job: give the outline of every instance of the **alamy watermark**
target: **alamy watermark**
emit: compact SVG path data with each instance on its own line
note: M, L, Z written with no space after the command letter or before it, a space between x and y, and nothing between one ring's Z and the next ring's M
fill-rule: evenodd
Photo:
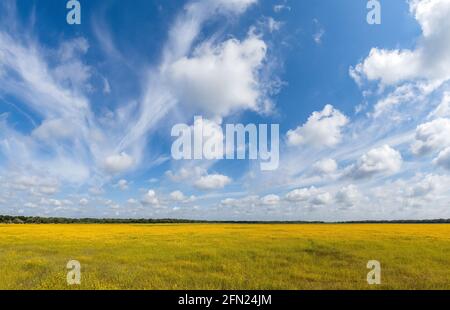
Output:
M369 0L367 4L367 8L369 11L367 15L367 23L371 25L380 25L381 23L381 4L379 0Z
M81 23L81 3L77 0L69 0L66 5L66 7L69 11L66 18L68 25L75 25L73 24L80 25ZM367 4L367 8L369 11L367 15L367 23L371 25L381 25L381 5L380 0L368 0Z
M70 270L67 274L66 278L68 286L69 285L81 285L81 265L79 261L75 260L72 260L67 263L66 268Z
M75 25L73 24L80 25L81 23L81 5L79 1L77 0L69 0L66 5L66 8L69 10L66 17L66 20L69 25Z
M381 283L381 265L379 261L375 260L372 260L367 263L367 268L372 270L367 274L367 281L369 285L380 285Z
M243 160L247 159L260 161L260 167L262 171L272 171L278 169L279 165L279 124L246 124L226 124L224 134L222 127L212 122L205 120L200 116L194 117L194 125L180 124L173 126L171 133L172 137L178 137L172 144L171 153L174 160Z

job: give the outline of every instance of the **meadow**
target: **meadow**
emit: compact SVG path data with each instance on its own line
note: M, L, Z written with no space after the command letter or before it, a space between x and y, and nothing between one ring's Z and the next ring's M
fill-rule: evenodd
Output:
M412 224L349 224L287 225L269 224L265 225L225 224L157 224L151 225L135 224L70 224L66 225L0 225L0 289L245 289L450 289L450 225ZM81 286L68 286L66 280L66 265L69 260L78 260L81 264ZM368 286L366 276L369 271L366 266L369 260L379 260L382 268L382 285Z

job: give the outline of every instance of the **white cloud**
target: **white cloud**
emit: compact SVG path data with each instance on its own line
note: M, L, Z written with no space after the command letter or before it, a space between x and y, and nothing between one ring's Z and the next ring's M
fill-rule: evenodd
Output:
M134 159L130 156L124 152L120 154L116 155L112 155L106 158L105 161L105 168L108 172L113 173L120 173L129 170L134 164Z
M318 189L313 186L309 188L302 188L296 189L286 194L285 199L286 201L291 203L300 204L300 202L303 206L312 205L318 206L321 205L327 205L331 203L334 197L328 192L327 192L322 189Z
M422 28L422 37L418 40L418 44L414 50L389 50L373 48L368 57L354 68L351 68L351 75L359 82L364 78L371 80L380 80L382 84L393 84L407 80L421 79L422 78L433 80L448 80L450 77L450 21L448 17L450 14L450 2L446 0L413 0L408 2L410 3L410 10Z
M175 191L170 194L171 201L172 200L177 202L181 202L185 200L186 198L184 194L180 191Z
M27 162L27 169L31 168L60 176L61 178L74 182L72 167L78 167L78 176L87 178L89 173L81 175L80 171L86 171L86 165L83 161L83 153L90 149L91 143L89 139L89 127L95 127L95 122L91 119L88 100L82 95L76 85L66 85L58 79L54 72L54 67L50 66L45 53L35 41L28 42L16 38L16 34L12 35L0 30L0 64L8 73L0 76L0 92L16 99L24 105L42 120L41 126L37 128L32 136L17 131L9 126L6 119L2 119L1 134L3 143L2 152L8 162L21 168ZM44 142L51 143L53 139L70 138L78 143L68 152L64 145L55 143L50 149L44 148L33 138L48 139ZM30 122L34 125L34 120L29 115L25 114ZM72 165L58 166L63 163L71 162ZM72 130L75 126L77 130L75 135ZM52 61L58 63L59 59L57 58ZM49 161L55 164L49 166ZM66 126L61 126L64 121ZM93 125L88 126L88 122Z
M92 75L90 67L84 65L81 61L77 59L70 62L64 63L58 66L54 69L53 74L56 80L63 85L71 86L77 89L84 89L88 91L92 90L92 85L88 82Z
M65 199L59 200L61 199L53 199L41 198L38 204L44 207L54 207L59 209L57 210L61 210L73 205L74 204L71 200Z
M404 218L404 214L409 211L411 215L421 211L420 216L414 215L415 218L431 217L439 218L443 216L446 217L448 206L448 198L450 186L450 179L448 175L418 174L410 179L400 179L394 182L385 183L373 189L369 192L372 208L379 208L382 212L390 214L387 217L397 214L400 218ZM390 210L384 207L389 206Z
M337 171L338 167L338 166L335 160L333 159L327 158L329 159L324 159L317 162L313 165L313 167L314 171L320 174L326 174L324 175L331 174Z
M24 207L29 208L37 208L38 206L37 204L29 202L28 202L24 204Z
M155 191L154 190L150 190L143 196L142 201L142 203L148 205L156 206L159 205L159 200Z
M158 70L151 71L147 82L152 84L142 95L138 106L133 102L114 111L108 111L108 117L99 117L92 111L89 99L92 88L90 84L91 75L96 74L105 94L111 91L108 79L91 67L82 59L89 50L89 42L83 37L61 42L59 48L53 49L40 45L39 40L20 26L14 4L6 6L5 15L9 15L14 24L0 30L0 92L24 104L42 124L36 124L33 116L25 115L36 129L30 135L19 132L11 128L3 116L0 120L1 124L0 137L2 154L10 165L21 167L27 162L27 169L32 169L44 174L51 174L71 183L87 183L94 177L101 179L110 178L102 172L115 174L124 172L140 164L147 144L144 140L148 137L149 131L165 116L175 102L170 90L161 82L169 66L187 55L192 55L192 48L204 22L215 16L241 14L257 0L210 0L189 2L169 31L169 39L164 45L163 58ZM101 42L106 47L117 52L114 56L121 56L112 43L112 38L108 37ZM246 44L242 42L241 50L244 54ZM98 34L100 28L96 25L94 31ZM48 144L47 149L42 147L42 142Z
M428 83L422 82L417 82L415 83L407 83L399 86L385 97L377 101L374 108L373 117L379 117L382 115L386 117L397 118L404 118L405 116L404 109L400 110L400 104L422 104L424 99L441 85L441 83L432 82ZM395 108L397 108L401 111L396 112Z
M343 205L347 207L350 207L355 205L359 202L362 197L362 196L357 187L356 186L351 184L351 185L346 186L341 189L336 193L335 198L336 202Z
M175 202L187 203L192 202L196 200L196 197L194 196L187 197L183 192L179 191L175 191L171 193L170 193L169 197L171 198L169 199Z
M278 5L274 5L273 9L275 13L279 13L283 11L284 10L291 11L291 7L288 6L284 4L276 4Z
M252 195L238 199L230 198L223 199L221 202L221 206L227 207L240 208L249 209L247 208L252 208L260 206L261 202L261 200L259 196L255 195Z
M287 134L288 144L293 146L304 145L311 145L315 147L332 147L341 142L342 138L341 130L349 121L347 117L331 105L326 105L324 109L320 112L315 112L311 115L306 123L294 130L290 130Z
M123 179L119 180L115 186L116 187L118 187L121 191L125 191L128 190L129 186L129 184L127 180Z
M127 203L131 205L138 205L139 203L139 201L133 198L131 198L127 200Z
M388 145L384 145L384 146L377 148L371 150L362 156L355 165L353 165L347 168L350 176L356 179L369 178L375 175L380 174L393 174L399 171L402 165L403 160L401 154L396 150L392 148Z
M316 29L314 34L313 35L313 39L315 43L320 45L322 42L322 38L325 34L325 30L318 20L314 18L313 22Z
M261 202L263 205L270 206L278 205L280 202L280 197L277 195L271 194L266 196L265 195L262 199L261 197Z
M28 192L36 196L40 196L45 195L50 196L56 194L59 190L60 185L58 181L50 177L44 177L36 175L28 175L24 173L18 174L19 173L14 173L9 175L2 183L2 188L7 188L14 191L21 191Z
M321 205L327 205L331 203L333 199L332 195L330 193L326 192L325 193L321 193L317 195L316 195L312 198L311 203L314 205L320 206Z
M193 179L197 179L207 174L207 170L201 167L196 166L194 167L183 167L179 169L177 170L179 171L171 171L173 170L166 171L165 175L172 181L175 182L181 182Z
M408 186L405 192L406 196L409 197L423 197L428 195L434 192L441 185L439 184L440 178L434 175L428 175L423 178L423 179L419 181L414 184Z
M110 94L111 92L111 87L109 82L108 79L104 78L103 79L103 93L106 94Z
M80 56L86 54L89 48L89 42L84 38L80 37L71 40L65 41L62 43L57 52L59 59L59 64L52 69L52 73L56 80L61 84L79 90L91 91L92 87L89 81L92 75L93 68L85 64L80 60Z
M201 45L196 49L192 57L182 57L170 65L167 72L168 82L182 104L204 114L208 117L223 117L234 111L243 110L260 110L261 99L263 95L258 76L258 72L266 55L267 46L263 40L251 35L242 42L235 39L228 40L216 46L208 42Z
M258 0L210 0L213 6L218 8L218 10L224 10L229 11L236 14L240 14L244 12L250 6L256 3L257 3Z
M429 118L450 118L450 92L445 92L443 95L441 103L438 106L434 111L430 113Z
M230 184L232 180L227 176L218 174L213 174L209 175L206 175L199 178L194 184L195 187L202 190L212 190L221 189Z
M88 192L93 195L98 196L103 195L105 193L104 189L100 187L95 186L90 188L89 188Z
M280 30L283 25L283 23L276 20L272 17L269 17L265 19L265 21L266 25L270 33Z
M80 198L79 205L84 206L88 205L89 204L89 200L85 198L82 198L81 200Z
M37 128L33 130L32 135L39 139L48 143L57 140L69 139L75 136L76 130L75 126L72 123L70 119L52 119L50 120L46 120Z
M77 58L77 57L81 52L81 54L85 54L89 49L89 45L88 41L84 38L83 37L79 37L77 38L63 42L60 47L58 51L58 55L62 61L69 61Z
M197 55L193 55L192 51L200 33L202 25L213 17L242 14L249 7L258 1L255 0L211 0L207 1L192 1L187 4L181 14L179 14L169 30L168 39L163 48L163 56L157 70L151 70L148 74L147 88L140 101L139 116L130 127L129 131L120 144L120 149L126 149L135 145L145 145L145 138L172 109L180 104L185 105L190 103L217 116L221 111L205 106L203 101L211 94L198 82L206 77L211 77L211 83L207 80L207 84L214 88L219 78L210 76L212 72L225 74L228 72L220 72L221 54L220 48L237 46L242 47L242 53L246 50L237 40L230 40L216 46L208 43L199 44L204 48L203 53L197 47ZM193 67L193 64L201 64L208 63L213 59L217 60L219 64L210 63L213 69ZM222 100L219 96L214 96L209 104L215 103ZM235 99L233 95L225 94L228 99L233 98L240 103L248 99ZM193 72L188 72L182 65L186 63ZM184 83L188 83L191 88L199 93L192 92ZM193 98L201 100L199 102L191 102ZM227 85L233 85L229 80ZM229 110L229 106L222 110ZM227 54L223 49L223 55ZM251 55L245 55L252 59ZM177 86L176 82L182 83ZM235 55L239 57L244 55Z
M450 147L447 148L440 152L438 156L434 161L435 164L444 168L448 170L450 170Z
M425 123L418 126L416 130L416 142L414 142L411 148L413 153L417 155L421 155L436 151L450 145L450 119L439 118L430 122Z
M39 191L43 194L48 195L52 195L57 193L58 191L58 187L56 186L46 186L44 185L39 187Z
M350 72L352 76L358 80L363 76L370 80L376 80L380 79L383 84L391 84L408 79L415 78L419 69L418 63L416 58L417 56L412 52L407 50L405 51L394 50L392 51L375 48L373 48L363 63L357 65L354 69L352 68Z
M306 202L319 193L319 190L314 187L309 187L311 188L306 188L296 189L290 192L286 195L286 200L290 202Z

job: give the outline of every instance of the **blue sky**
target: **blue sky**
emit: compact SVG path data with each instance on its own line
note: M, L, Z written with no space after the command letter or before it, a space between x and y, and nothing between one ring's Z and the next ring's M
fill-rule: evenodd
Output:
M445 0L381 0L382 24L368 25L366 1L215 0L163 1L81 1L81 25L67 25L65 1L6 0L0 7L0 214L78 217L137 217L230 220L318 220L413 219L450 217L450 96L449 89L450 69L450 4ZM174 160L171 156L171 128L178 123L193 125L195 115L201 116L214 134L227 124L280 124L280 164L276 171L261 171L258 162L247 160Z

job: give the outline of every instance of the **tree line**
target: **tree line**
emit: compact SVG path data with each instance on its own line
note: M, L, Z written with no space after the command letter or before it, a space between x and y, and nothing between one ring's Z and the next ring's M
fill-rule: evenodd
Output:
M10 216L0 215L0 223L5 224L172 224L205 223L218 224L222 223L237 224L325 224L326 222L317 221L313 222L305 221L213 221L197 220L175 219L125 219L75 218L49 217ZM336 222L333 224L387 224L391 223L406 224L411 224L415 223L420 224L446 224L450 223L450 219L434 219L432 220L405 220L383 221L360 221Z

